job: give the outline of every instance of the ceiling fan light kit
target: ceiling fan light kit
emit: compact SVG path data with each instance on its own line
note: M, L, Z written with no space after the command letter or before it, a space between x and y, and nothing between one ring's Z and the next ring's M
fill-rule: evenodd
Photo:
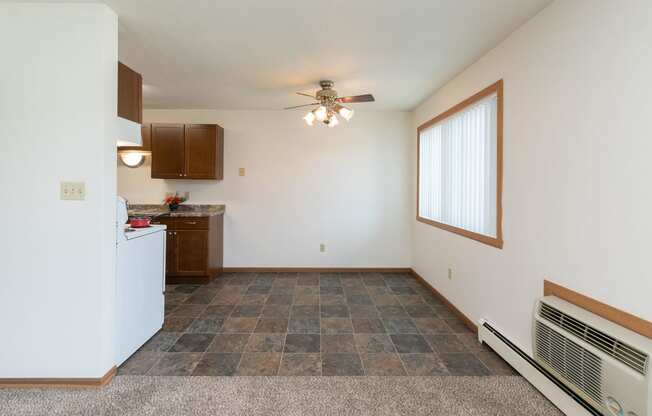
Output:
M353 110L343 106L338 106L340 107L338 110L339 115L348 121L353 117L354 113L354 111Z
M312 111L308 113L303 117L307 125L312 126L316 118L316 117L313 111Z
M315 120L319 121L330 127L334 127L339 124L338 115L348 121L354 116L354 110L343 105L342 103L348 103L371 102L375 101L373 95L367 94L355 96L339 97L337 93L333 88L334 84L332 81L324 80L320 82L321 90L316 92L314 96L309 94L298 92L297 95L307 96L315 99L319 102L309 104L285 108L292 109L309 106L318 106L305 115L303 118L307 125L312 126L314 125Z
M326 107L322 105L323 106L320 106L314 110L313 111L317 120L322 122L326 120L327 118L328 112Z

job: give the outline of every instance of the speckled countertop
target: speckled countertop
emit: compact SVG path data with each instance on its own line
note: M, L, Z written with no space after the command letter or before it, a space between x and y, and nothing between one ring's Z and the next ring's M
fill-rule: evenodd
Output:
M128 210L128 215L131 217L141 216L146 217L159 217L163 216L172 217L202 217L219 215L223 215L225 211L225 205L211 205L203 204L199 205L185 204L179 205L179 208L175 211L169 211L168 207L164 205L142 204L130 204Z

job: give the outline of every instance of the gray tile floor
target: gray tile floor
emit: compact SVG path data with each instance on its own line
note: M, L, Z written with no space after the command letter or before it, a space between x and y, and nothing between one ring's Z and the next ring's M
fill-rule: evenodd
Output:
M166 294L166 316L163 329L119 368L119 374L228 376L235 375L315 375L378 376L406 375L423 376L448 375L511 375L515 373L504 361L488 348L479 344L476 337L452 312L409 274L352 273L235 273L223 275L207 285L169 285Z

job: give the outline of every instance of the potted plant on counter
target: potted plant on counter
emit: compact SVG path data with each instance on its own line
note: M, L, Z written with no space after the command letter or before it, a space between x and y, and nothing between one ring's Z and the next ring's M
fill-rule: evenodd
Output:
M185 198L180 196L176 193L173 195L168 195L165 199L163 204L167 205L170 211L176 211L181 203L185 202L186 200Z

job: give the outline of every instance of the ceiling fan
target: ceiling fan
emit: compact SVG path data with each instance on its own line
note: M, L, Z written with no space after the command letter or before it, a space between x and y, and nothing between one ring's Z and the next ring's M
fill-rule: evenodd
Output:
M338 97L337 91L333 90L334 82L329 80L323 80L318 83L322 89L316 92L314 96L307 93L297 92L298 95L306 96L317 100L317 102L284 108L287 110L310 106L318 106L304 116L303 118L308 125L312 126L315 120L322 122L330 127L336 126L339 122L337 115L338 114L347 121L351 119L354 113L354 110L342 104L369 102L375 101L372 94L366 94L354 96Z

